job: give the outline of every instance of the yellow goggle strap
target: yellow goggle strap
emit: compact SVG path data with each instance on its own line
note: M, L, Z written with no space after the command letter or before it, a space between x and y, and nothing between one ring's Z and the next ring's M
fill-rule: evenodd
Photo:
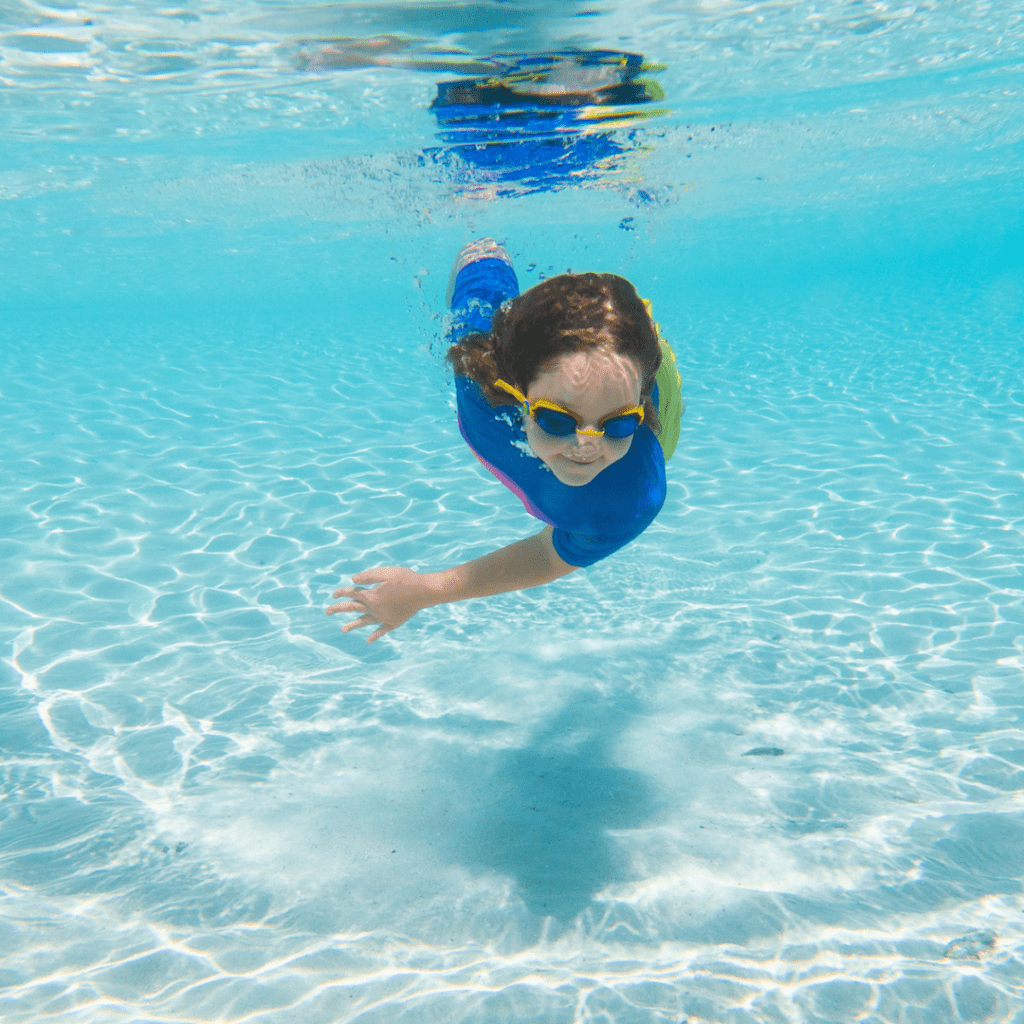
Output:
M495 381L494 386L506 392L514 398L525 407L526 411L529 412L530 408L529 400L515 387L500 379Z

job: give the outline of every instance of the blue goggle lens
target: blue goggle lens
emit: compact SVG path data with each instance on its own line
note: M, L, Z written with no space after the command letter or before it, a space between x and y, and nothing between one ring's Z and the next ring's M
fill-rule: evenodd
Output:
M571 417L563 413L544 408L535 411L534 418L540 428L550 435L558 437L567 437L576 433L578 423Z
M535 411L534 418L540 428L550 435L556 437L568 437L574 435L578 427L577 421L563 412L542 408ZM609 419L602 424L605 435L614 439L623 439L634 434L640 425L639 417L634 413Z
M640 425L639 417L635 414L610 418L604 422L603 427L605 433L608 437L620 439L628 437L635 433Z

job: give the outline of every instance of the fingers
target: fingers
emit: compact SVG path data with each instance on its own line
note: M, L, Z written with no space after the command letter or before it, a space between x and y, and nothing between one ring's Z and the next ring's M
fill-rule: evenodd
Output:
M339 612L350 611L354 611L365 612L365 606L361 603L353 601L345 603L338 603L327 608L326 615L332 615Z
M371 619L369 615L365 615L346 624L342 628L342 632L346 633L355 628L374 624L374 620ZM394 627L386 625L380 625L367 639L367 643L372 643L384 635L391 631Z
M351 576L353 584L361 585L369 583L374 584L386 581L391 575L394 567L378 567L373 569L360 572ZM352 596L364 589L360 586L339 587L332 595L336 598L342 596Z
M382 625L367 638L367 644L372 643L379 638L392 630L393 627Z
M347 633L353 629L374 624L375 622L368 614L364 614L359 618L351 621L343 625L340 630L344 633Z
M361 606L354 603L340 604L330 607L327 611L328 615L341 611L361 611L365 612L360 617L345 624L340 628L343 634L357 628L377 624L377 620ZM393 626L381 624L367 639L367 643L372 643L393 629Z
M351 630L380 623L380 619L372 614L368 609L368 602L361 595L374 592L361 585L382 583L389 579L395 571L394 567L380 567L354 574L351 578L354 585L338 588L333 594L333 598L348 598L348 600L331 605L325 610L328 616L341 612L359 612L361 616L342 625L342 632L347 633ZM373 643L395 627L382 624L367 638L367 643Z
M393 576L397 570L395 566L381 566L368 570L362 571L351 576L352 582L357 584L378 583L384 582Z

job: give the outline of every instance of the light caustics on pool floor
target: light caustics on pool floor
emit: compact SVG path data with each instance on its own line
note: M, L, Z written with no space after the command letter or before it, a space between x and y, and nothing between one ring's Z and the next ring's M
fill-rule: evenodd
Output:
M5 442L3 601L16 636L5 672L4 1020L848 1021L1010 1020L1021 1010L1024 837L1021 670L1022 402L1019 350L1006 341L1022 306L1007 288L957 297L848 297L825 312L815 304L664 313L663 326L679 345L690 410L667 510L628 554L542 591L427 612L372 649L321 616L329 590L343 573L383 561L443 564L510 540L531 524L466 455L438 388L394 385L437 375L426 345L358 350L337 325L121 326L64 322L62 333L23 323L22 344L4 348Z

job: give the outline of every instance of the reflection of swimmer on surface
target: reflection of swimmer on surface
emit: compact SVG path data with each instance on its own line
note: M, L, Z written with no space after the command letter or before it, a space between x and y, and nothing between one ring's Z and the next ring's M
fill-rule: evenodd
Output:
M607 173L611 163L635 150L638 144L623 133L613 134L614 129L631 126L642 120L665 112L649 105L665 97L658 83L644 75L661 69L638 54L601 50L497 56L492 59L503 63L499 73L476 79L463 79L439 83L431 108L437 118L443 157L456 157L459 162L450 169L460 190L495 195L551 190Z
M487 197L550 190L605 175L621 158L643 147L621 130L666 112L651 105L664 99L664 91L650 76L664 68L639 54L609 50L572 50L519 54L509 53L480 58L428 46L426 41L385 35L368 37L306 40L296 62L300 69L316 73L376 68L450 72L463 77L437 83L437 94L430 106L437 121L440 146L426 149L424 154L445 167L458 192Z
M661 70L662 66L646 62L641 55L616 51L596 50L498 56L491 59L502 64L500 73L481 79L438 83L438 96L431 105L443 122L460 115L441 113L450 108L482 107L515 109L527 106L568 108L596 105L616 106L630 104L644 104L664 98L664 93L654 81L639 77L642 73Z
M639 536L658 514L666 497L665 462L675 449L683 406L674 354L659 337L647 306L627 280L612 274L565 274L542 282L521 295L507 251L489 238L463 248L453 267L449 298L456 322L448 358L455 370L459 425L464 438L482 464L521 499L528 512L548 524L540 533L448 570L425 574L403 567L381 567L353 575L353 586L338 588L333 597L346 599L328 608L326 613L359 612L342 630L377 624L369 643L398 627L422 608L542 585L605 558Z
M357 38L312 39L303 41L304 47L296 59L296 65L301 70L319 72L338 70L345 71L378 67L420 71L441 71L468 74L493 72L497 67L493 61L471 59L463 55L441 56L427 56L419 52L410 40L390 35Z

